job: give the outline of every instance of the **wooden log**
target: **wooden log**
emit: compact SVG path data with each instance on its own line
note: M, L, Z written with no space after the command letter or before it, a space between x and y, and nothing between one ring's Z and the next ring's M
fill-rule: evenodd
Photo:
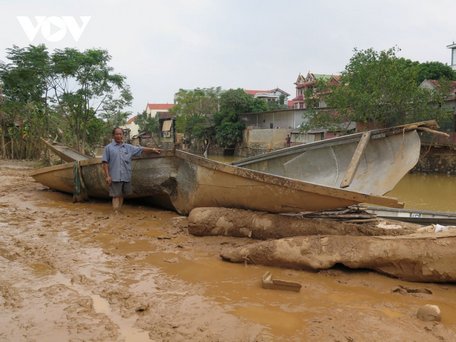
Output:
M412 235L391 237L392 236L316 236L288 238L258 242L246 246L222 250L221 256L223 260L232 262L257 264L297 269L316 270L328 269L337 264L342 264L353 269L370 269L408 281L431 282L456 282L456 251L453 247L456 243L456 232L445 232L443 233L417 233Z
M307 218L237 209L227 208L202 207L193 209L188 216L189 233L199 236L212 235L219 235L241 237L247 237L260 240L295 236L318 235L365 235L369 236L382 235L399 235L414 233L420 226L411 224L396 222L393 224L386 224L382 221L369 222L361 224L350 223L327 219Z

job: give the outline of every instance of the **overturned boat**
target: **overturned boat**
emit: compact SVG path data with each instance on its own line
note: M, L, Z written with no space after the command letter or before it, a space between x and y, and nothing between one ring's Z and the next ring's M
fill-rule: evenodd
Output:
M232 165L272 174L336 188L342 188L366 194L383 195L392 190L399 181L415 166L419 159L421 143L418 131L423 131L444 134L433 130L439 128L436 122L432 120L400 126L357 133L290 147L236 161Z
M277 213L309 211L317 211L348 206L359 203L368 203L391 207L402 207L403 204L392 198L366 194L288 178L226 164L207 159L179 150L168 150L152 157L132 159L132 183L133 193L129 198L145 198L157 205L174 210L182 214L187 214L195 207L225 207L247 209ZM37 169L31 174L34 179L52 189L72 194L84 191L89 197L108 198L108 189L102 168L101 159L96 158Z

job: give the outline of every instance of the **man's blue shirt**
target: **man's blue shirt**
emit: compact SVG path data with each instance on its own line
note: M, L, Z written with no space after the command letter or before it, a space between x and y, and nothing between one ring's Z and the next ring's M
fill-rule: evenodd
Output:
M114 140L106 146L103 153L102 162L107 162L109 166L109 173L111 177L113 182L130 182L132 173L131 162L132 157L140 155L143 150L142 146L135 146L128 144L123 143L117 144Z

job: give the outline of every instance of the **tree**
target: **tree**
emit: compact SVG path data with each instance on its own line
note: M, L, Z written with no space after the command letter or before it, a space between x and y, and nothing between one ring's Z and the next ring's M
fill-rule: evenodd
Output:
M212 88L189 90L180 89L175 98L177 103L170 111L177 116L176 123L177 131L184 134L187 139L191 141L193 140L209 142L215 140L218 145L222 147L233 147L242 140L242 133L245 126L240 120L239 114L243 113L267 111L277 107L277 104L269 105L266 101L250 96L242 89L231 89L223 91L219 87Z
M214 88L199 88L191 90L180 89L175 98L176 105L169 111L176 116L176 128L178 132L183 133L186 138L190 141L194 140L194 139L203 141L205 140L210 141L214 135L212 117L219 109L219 99L222 91L220 87Z
M304 94L305 105L306 111L304 116L305 120L300 124L300 129L304 131L308 131L315 128L325 128L329 130L340 130L344 122L349 121L349 119L340 113L336 116L334 111L330 109L328 110L324 110L320 108L320 101L327 101L328 89L332 88L328 77L320 77L322 78L317 78L313 85L305 89Z
M148 115L146 111L141 112L143 113L137 115L137 117L135 121L138 126L140 131L149 133L150 134L157 134L159 131L159 122L158 118Z
M332 86L327 97L327 103L337 111L337 115L347 120L366 123L373 123L383 126L390 126L414 121L418 118L439 119L441 111L430 106L431 97L429 93L417 86L418 70L415 63L396 57L397 49L393 48L385 51L377 52L372 49L364 50L357 50L342 74L339 86Z
M239 114L244 113L251 112L254 110L260 111L259 109L264 101L259 102L248 94L242 89L229 89L222 94L220 98L220 111L214 116L216 140L218 145L222 147L229 148L233 147L242 140L242 133L245 127L245 125L240 121Z
M31 45L25 48L20 48L16 46L7 50L7 58L10 62L0 66L0 78L3 90L0 112L1 129L2 155L7 157L6 143L7 137L11 148L9 155L13 158L31 158L37 154L39 143L39 137L46 136L50 128L49 116L51 111L49 106L50 102L48 82L51 76L50 57L46 47L42 45L35 46Z
M417 83L419 84L426 79L431 80L438 80L442 79L451 80L456 80L456 71L451 68L451 67L440 62L426 62L417 65Z
M113 69L108 64L111 58L107 51L98 49L90 49L83 52L70 48L62 50L56 50L52 57L54 77L53 82L54 95L58 103L58 109L68 121L70 129L74 132L74 143L80 151L84 151L89 132L88 127L93 119L102 113L105 118L114 115L118 115L124 107L130 105L132 96L123 75L113 73ZM125 121L126 115L122 115Z
M57 50L50 55L45 45L31 46L23 48L15 46L7 51L8 63L0 65L0 79L3 93L0 105L0 114L2 155L20 158L39 157L40 147L39 141L40 137L61 136L66 144L76 145L81 151L85 150L86 143L94 145L100 142L107 125L118 125L124 123L128 113L123 109L131 103L132 97L123 75L115 74L108 64L110 57L106 51L93 49L82 52L75 49ZM10 149L6 149L6 144L10 144Z

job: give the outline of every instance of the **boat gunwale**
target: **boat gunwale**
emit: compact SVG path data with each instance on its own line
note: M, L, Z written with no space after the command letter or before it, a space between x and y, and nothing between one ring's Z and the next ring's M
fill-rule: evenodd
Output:
M54 171L73 167L75 162L79 164L79 166L87 166L92 165L101 164L102 157L95 157L97 158L92 158L84 160L68 162L61 164L44 167L33 170L30 175L33 176L50 172ZM167 157L175 154L171 151L165 151L158 155L153 155L145 157L135 157L131 160L154 159L162 157Z
M252 163L262 162L271 159L278 157L278 156L283 157L300 152L304 152L314 150L323 147L330 147L342 145L350 143L354 143L359 141L365 132L359 132L355 133L317 141L297 145L266 153L263 155L259 155L248 157L238 161L232 162L231 165L238 166L246 166ZM374 130L371 130L371 140L375 140L408 132L416 131L419 127L438 128L438 126L435 120L429 120L406 125L392 127Z
M80 161L85 160L92 159L93 157L84 154L75 149L57 142L52 142L47 140L43 138L39 138L46 146L50 151L59 157L66 162ZM70 152L74 155L72 156L70 155L65 152ZM76 160L74 157L75 154L78 158Z
M277 176L259 171L247 169L232 165L208 159L180 150L176 150L176 156L207 168L226 173L236 175L264 183L281 186L288 188L317 194L325 196L329 196L361 203L370 203L387 205L398 208L401 208L405 205L396 199L391 197L366 194L349 190L332 187L281 176Z

